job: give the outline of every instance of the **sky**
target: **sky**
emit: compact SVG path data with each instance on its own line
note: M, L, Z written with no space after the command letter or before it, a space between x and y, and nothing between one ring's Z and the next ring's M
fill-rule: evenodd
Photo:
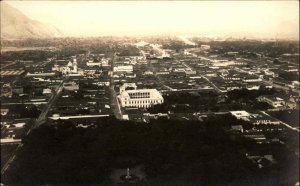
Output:
M66 36L92 36L115 35L161 35L168 34L172 35L201 36L224 36L267 37L299 37L299 2L290 0L286 1L14 1L5 1L5 2L21 11L30 18L56 27L62 31Z

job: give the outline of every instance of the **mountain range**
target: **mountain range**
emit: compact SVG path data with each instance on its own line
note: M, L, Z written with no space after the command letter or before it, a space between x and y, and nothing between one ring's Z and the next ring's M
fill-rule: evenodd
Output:
M62 37L63 33L58 29L52 26L44 24L38 21L29 18L21 12L15 8L7 4L8 3L1 2L1 39L14 39L37 38L45 38Z

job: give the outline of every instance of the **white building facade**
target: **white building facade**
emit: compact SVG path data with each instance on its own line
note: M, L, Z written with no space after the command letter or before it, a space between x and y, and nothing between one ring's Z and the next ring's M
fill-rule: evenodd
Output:
M164 100L161 94L155 89L137 89L135 84L125 84L121 87L120 88L120 94L118 97L121 107L133 107L144 108L148 108L154 105L158 104L162 104L164 101ZM125 90L126 87L131 87L135 89L133 90Z

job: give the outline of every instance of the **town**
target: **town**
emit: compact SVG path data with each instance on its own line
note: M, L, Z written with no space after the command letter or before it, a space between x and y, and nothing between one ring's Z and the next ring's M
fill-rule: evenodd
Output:
M248 140L252 147L245 147L237 150L256 170L260 170L268 177L268 171L272 171L273 180L267 183L278 183L274 176L279 169L286 170L281 163L288 163L282 152L292 159L299 159L299 100L300 96L299 85L299 43L295 41L261 40L243 38L239 39L170 37L102 37L89 39L69 38L53 40L34 40L26 44L15 41L4 41L1 56L1 179L3 183L17 183L13 176L21 151L34 133L45 126L57 126L63 123L71 123L73 127L88 130L99 127L99 122L115 118L117 122L130 122L145 126L163 122L186 123L192 122L208 123L213 121L225 134L235 138ZM280 184L296 184L297 180L297 172L290 170L283 175ZM139 165L130 167L130 172L140 179L138 183L145 183L145 173ZM112 178L112 183L124 183L120 178ZM17 51L12 48L21 46L23 50ZM151 175L147 172L147 179L151 181Z

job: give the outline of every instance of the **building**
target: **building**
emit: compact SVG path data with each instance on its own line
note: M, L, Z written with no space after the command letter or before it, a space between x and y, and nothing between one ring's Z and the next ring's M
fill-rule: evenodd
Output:
M201 45L200 49L203 50L209 50L210 49L210 45Z
M119 102L120 100L121 107L130 107L147 108L157 104L162 104L164 100L161 94L155 89L137 89L135 83L126 83L120 87L120 95L118 96ZM134 89L132 90L127 90L125 89L129 87Z
M65 67L65 65L61 65L55 64L53 68L52 67L52 71L56 71L60 72L65 75L68 74L73 74L71 73L75 74L78 73L78 70L76 58L73 58L73 62L69 61ZM53 73L54 75L56 74L54 73ZM28 77L28 74L27 75Z
M43 94L44 95L48 95L52 93L52 90L50 88L47 88L43 89L42 95Z
M272 107L276 108L280 108L284 107L286 103L285 102L283 98L282 100L282 98L270 95L266 95L264 96L260 96L256 99L260 102L265 102L272 106Z
M298 81L292 81L292 86L291 87L295 89L298 89L299 91L300 86L300 82Z
M101 61L94 62L93 60L88 60L86 63L86 65L90 67L95 66L101 67L102 66L108 66L108 60L103 58L102 57Z
M129 65L125 66L117 66L113 68L113 71L116 72L126 72L130 73L133 72L133 66L132 65Z
M231 115L233 115L235 118L240 119L247 121L249 120L250 115L251 114L245 111L230 111Z
M76 84L76 82L67 82L69 83L64 83L63 87L65 91L66 90L71 91L75 91L79 90L79 86L80 85Z
M280 121L263 112L251 113L249 113L245 111L230 111L230 112L235 118L245 120L243 121L247 121L253 124L254 125L265 124L269 124L276 125L280 124Z
M249 117L249 121L253 124L256 125L263 124L267 124L276 125L280 124L280 121L263 112L257 112L259 113L254 113Z

